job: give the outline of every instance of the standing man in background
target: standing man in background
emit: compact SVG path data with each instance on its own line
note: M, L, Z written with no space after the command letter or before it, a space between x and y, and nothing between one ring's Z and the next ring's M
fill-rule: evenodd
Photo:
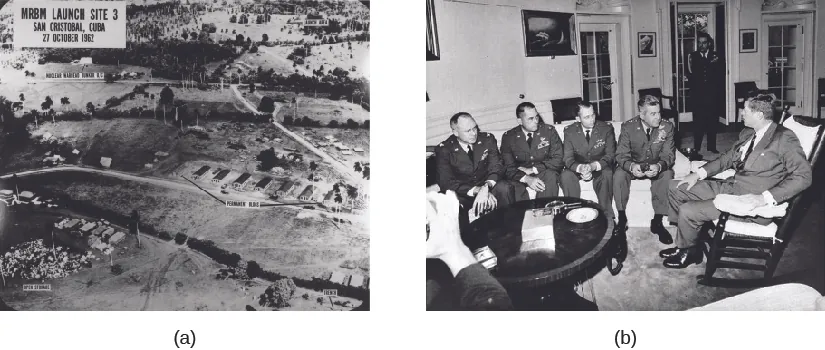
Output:
M688 57L688 82L690 94L691 109L693 113L694 135L694 147L698 152L701 148L703 135L707 133L707 150L713 153L719 153L716 148L716 131L719 117L724 115L725 71L724 61L714 49L713 39L707 33L698 33L698 51L692 52Z

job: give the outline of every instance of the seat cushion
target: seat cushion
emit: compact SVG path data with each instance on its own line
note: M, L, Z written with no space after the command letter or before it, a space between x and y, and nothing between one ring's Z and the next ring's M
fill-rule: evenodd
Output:
M771 238L775 237L778 226L773 222L768 225L762 225L755 223L736 220L731 218L727 222L725 229L726 232L732 233L745 236L767 238ZM718 224L718 219L714 220L714 224Z
M786 119L783 123L783 126L793 131L799 140L807 159L810 159L810 154L816 140L816 136L819 130L820 126L811 127L800 124L794 117Z

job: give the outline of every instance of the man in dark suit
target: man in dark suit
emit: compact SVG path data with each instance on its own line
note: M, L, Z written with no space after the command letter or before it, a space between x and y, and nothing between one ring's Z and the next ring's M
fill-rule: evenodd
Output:
M429 193L427 197L427 290L427 310L513 310L512 301L503 286L492 276L488 270L478 263L469 249L462 241L459 231L459 203L454 192L448 190L446 194Z
M563 166L563 144L555 128L542 122L541 117L532 103L524 102L517 105L516 114L520 125L508 130L502 137L501 153L504 161L504 175L514 186L516 200L529 200L528 187L536 191L537 198L558 196L559 173Z
M652 181L651 187L653 207L655 214L650 227L652 233L658 235L659 241L664 244L672 244L672 237L663 224L663 216L668 214L668 186L674 175L672 168L675 160L674 129L673 123L661 119L659 99L653 96L646 95L641 97L638 103L639 116L633 118L623 123L616 152L616 159L617 167L614 173L614 195L619 216L618 230L626 230L627 220L625 210L629 197L631 180L648 178Z
M460 112L451 117L450 122L453 134L435 148L437 173L437 182L442 192L451 190L457 193L460 202L464 211L469 212L472 208L476 216L500 206L506 206L514 201L513 187L502 178L504 167L500 155L496 138L492 134L479 131L476 123L470 114L465 112Z
M616 141L613 127L604 121L597 121L593 106L589 101L579 102L576 122L565 127L564 132L564 162L565 168L561 174L561 187L565 195L578 198L581 194L580 179L592 181L600 205L604 208L606 217L611 220L614 218L612 189L613 185L613 166L615 161Z
M697 39L698 51L692 52L688 57L688 81L690 92L690 106L693 113L694 135L694 147L697 151L701 149L703 135L707 132L707 150L717 154L716 145L716 130L719 117L724 114L724 98L725 68L723 60L718 53L713 50L713 40L707 33L699 33Z
M717 194L730 194L739 196L743 210L748 211L766 204L776 205L792 198L812 184L812 169L794 132L772 121L774 95L762 92L746 101L743 115L744 129L731 149L680 181L672 182L669 192L670 220L679 222L676 237L676 247L662 250L659 255L664 258L664 266L671 268L683 268L702 261L703 253L697 242L701 225L719 217L720 212L712 203ZM735 175L723 181L703 180L729 169L735 169ZM756 217L742 219L768 225L770 219Z

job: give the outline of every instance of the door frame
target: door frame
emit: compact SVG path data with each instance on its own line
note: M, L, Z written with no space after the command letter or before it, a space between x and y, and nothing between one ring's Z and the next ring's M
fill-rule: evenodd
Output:
M708 17L707 30L708 28L708 34L716 33L716 15L715 11L717 3L706 3L702 4L692 3L681 5L677 3L676 6L676 14L677 18L680 13L707 13ZM691 111L681 112L676 111L679 115L680 122L693 122L693 114ZM677 102L678 107L678 86L673 88L673 93L672 95ZM671 39L678 43L677 33L675 31L671 33L673 37ZM682 62L684 67L685 71L689 70L689 62ZM676 61L678 62L684 57L676 57ZM676 47L677 54L679 51L679 44ZM686 108L690 101L686 100ZM676 106L669 106L673 109L676 109ZM673 76L679 72L672 72ZM671 22L671 26L676 25Z
M741 0L657 0L657 14L659 18L659 31L663 42L660 47L669 49L661 50L662 55L659 61L661 73L659 77L662 88L665 95L675 96L675 88L673 84L674 71L671 65L672 56L670 48L673 44L674 33L671 32L672 26L670 19L670 4L678 4L691 5L706 3L716 5L725 4L725 28L726 78L725 101L733 101L734 89L734 84L739 78L739 54L738 50L739 40L738 36L739 20L739 14L741 7ZM735 104L725 102L725 116L720 117L720 122L729 126L735 119Z
M615 24L589 23L581 23L577 29L579 36L583 32L608 32L609 37L608 42L608 52L610 55L611 85L610 89L611 93L611 100L612 104L611 109L613 111L611 121L616 115L616 111L622 112L623 103L621 94L616 94L618 85L615 83L623 81L620 77L621 73L619 69L621 66L619 62L622 57L614 57L618 49L618 43L620 39L617 36ZM582 83L582 90L587 88L584 83L584 77L581 77ZM580 46L584 44L580 39L579 41ZM582 96L585 94L582 91ZM595 102L591 100L590 103Z
M801 32L803 49L800 51L802 62L802 70L796 69L801 80L796 84L800 87L797 90L797 101L801 100L802 103L797 103L797 107L790 110L791 114L808 115L812 115L814 98L813 95L814 86L813 75L814 70L813 66L814 62L813 52L814 40L813 12L799 12L797 13L785 13L781 14L769 13L762 14L762 33L760 36L760 47L764 48L761 53L761 71L762 75L758 85L760 89L768 89L768 73L767 69L768 65L768 26L772 24L774 25L791 24L800 24L803 28ZM803 33L805 28L809 30L807 34Z
M611 59L615 56L616 64L615 76L611 71L613 78L620 84L614 84L612 98L619 103L619 108L613 110L613 121L623 121L631 119L635 114L633 110L633 98L635 94L633 91L631 66L632 62L631 34L630 29L630 16L622 15L580 14L576 16L577 24L577 28L581 29L583 24L591 24L606 25L612 28L615 39L615 51L611 52ZM581 57L580 56L577 65L579 73L579 79L582 79ZM611 62L611 69L615 68Z

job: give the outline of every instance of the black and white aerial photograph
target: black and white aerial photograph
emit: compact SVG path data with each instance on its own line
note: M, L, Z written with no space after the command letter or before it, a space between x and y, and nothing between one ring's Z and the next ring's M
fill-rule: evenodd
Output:
M352 311L369 310L370 280L370 1L332 0L128 0L119 2L125 11L79 9L85 1L62 1L59 9L47 1L0 0L0 293L0 308L7 310L133 311L137 310L194 311ZM38 34L35 42L15 36L16 18ZM125 19L125 37L113 44L100 38L116 36Z
M825 22L825 0L427 0L426 120L426 310L649 311L792 311L825 310L825 191L822 158L825 127L825 45L825 30L815 25Z

